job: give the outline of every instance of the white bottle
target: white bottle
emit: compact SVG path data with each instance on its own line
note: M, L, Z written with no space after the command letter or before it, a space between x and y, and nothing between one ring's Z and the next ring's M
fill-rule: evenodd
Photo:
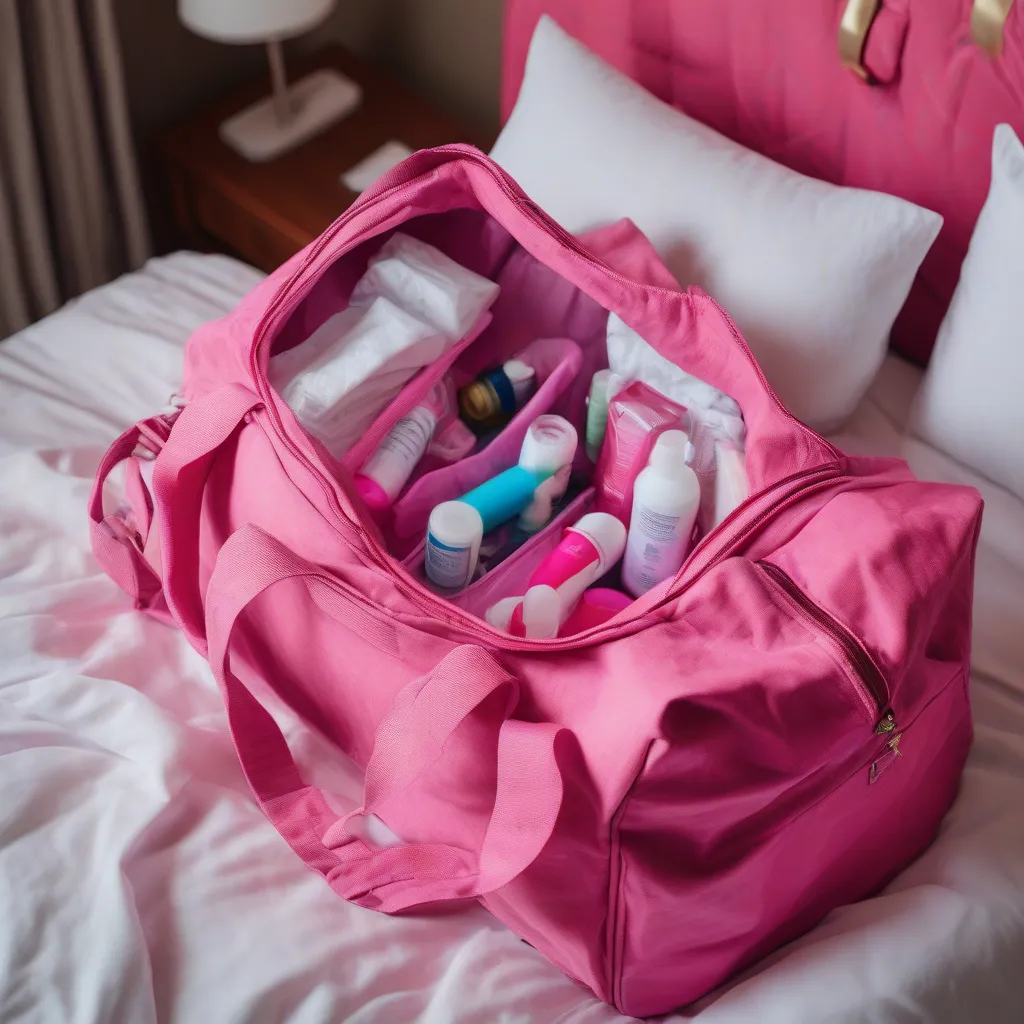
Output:
M685 462L688 446L688 435L683 431L669 430L659 436L652 451L648 465L635 479L631 517L622 572L623 586L638 598L658 583L676 574L686 557L700 501L700 489L697 475Z
M433 508L428 523L425 553L425 570L429 579L441 590L458 591L471 584L476 569L483 532L483 520L476 508L464 502L456 500L441 503Z

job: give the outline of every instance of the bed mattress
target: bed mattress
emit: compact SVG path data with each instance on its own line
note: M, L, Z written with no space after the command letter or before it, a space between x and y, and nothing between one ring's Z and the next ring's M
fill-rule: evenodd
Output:
M625 1019L569 980L478 906L458 914L391 918L345 904L299 862L254 805L235 759L219 695L207 666L179 634L136 612L90 556L85 506L95 467L110 441L129 424L160 409L178 386L184 341L195 326L224 313L260 278L255 271L224 257L177 252L96 291L0 344L0 906L0 1021L333 1022L609 1022ZM977 562L972 687L976 734L959 797L930 849L877 897L834 912L814 930L675 1019L719 1024L842 1021L1019 1022L1024 1016L1024 624L1024 503L903 432L921 372L891 356L855 417L835 442L849 451L902 455L922 478L974 484L987 500ZM294 721L288 737L304 768L347 810L359 802L360 775Z

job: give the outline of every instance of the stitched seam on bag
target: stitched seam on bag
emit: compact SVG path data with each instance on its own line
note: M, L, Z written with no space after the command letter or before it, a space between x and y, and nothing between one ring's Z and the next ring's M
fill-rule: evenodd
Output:
M250 421L259 427L270 443L271 448L283 474L308 505L342 541L347 549L365 567L379 572L379 566L365 558L361 544L353 543L346 534L346 528L337 518L320 508L316 503L306 496L304 488L295 478L277 446L277 434L263 422L266 409L256 410ZM292 453L287 453L290 459ZM320 474L315 474L318 480Z
M611 819L609 842L609 861L608 892L606 906L605 957L607 988L617 1008L621 997L621 967L625 945L625 924L626 908L621 896L624 890L626 863L622 855L622 846L619 825L628 808L631 795L646 769L656 738L651 738L646 745L637 767Z

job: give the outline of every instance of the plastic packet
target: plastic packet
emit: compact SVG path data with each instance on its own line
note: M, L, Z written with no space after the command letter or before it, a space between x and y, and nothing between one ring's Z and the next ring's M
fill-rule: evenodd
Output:
M596 509L615 515L628 527L632 502L634 481L646 465L657 437L668 429L680 429L690 433L691 422L688 410L640 381L635 381L617 394L609 404L606 433L595 475L597 495Z

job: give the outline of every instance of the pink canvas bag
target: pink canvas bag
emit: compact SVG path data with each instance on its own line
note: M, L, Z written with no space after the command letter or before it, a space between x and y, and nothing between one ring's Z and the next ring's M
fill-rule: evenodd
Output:
M982 503L973 490L917 481L899 460L848 457L791 417L777 401L733 323L705 293L676 286L641 235L627 222L594 235L588 248L553 224L495 164L473 149L457 146L416 154L389 174L313 244L268 278L230 316L197 330L187 348L182 411L135 425L114 444L100 468L90 506L93 551L140 608L176 624L209 660L222 689L234 743L256 799L293 850L343 898L386 913L475 898L567 973L628 1014L658 1014L695 999L747 964L810 927L832 908L875 891L928 844L954 795L971 736L967 689L973 561ZM737 399L746 418L751 497L698 545L680 572L604 625L562 640L523 641L494 630L479 617L487 592L446 602L419 582L415 550L398 563L354 494L350 474L447 366L468 375L540 338L571 339L559 349L575 369L547 391L546 409L580 419L590 374L605 363L606 311L614 310L664 355ZM502 284L492 312L452 354L415 377L341 463L305 432L266 380L268 354L299 342L344 304L370 256L398 225ZM281 700L366 770L364 804L343 817L303 778L267 705ZM592 498L588 492L492 575L509 582L528 574ZM126 462L126 503L105 512L102 483L119 462ZM366 825L374 814L403 840L378 847ZM447 478L423 476L408 491L444 492ZM151 491L141 464L154 456Z

